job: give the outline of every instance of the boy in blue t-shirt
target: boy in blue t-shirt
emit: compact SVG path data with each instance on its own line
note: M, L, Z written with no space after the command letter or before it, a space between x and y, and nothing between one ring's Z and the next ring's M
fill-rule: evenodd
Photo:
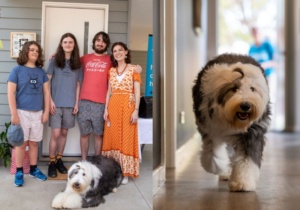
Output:
M43 138L43 124L47 122L49 117L50 97L49 84L47 75L43 68L43 60L42 49L38 43L34 41L30 41L25 43L17 59L18 66L14 67L11 72L8 79L8 101L11 113L11 123L16 125L20 124L24 134L24 143L20 146L15 146L16 156L16 165L17 167L15 176L14 185L19 187L24 185L23 163L26 146L29 146L30 170L30 176L42 181L46 181L47 177L37 168L38 152L38 144Z

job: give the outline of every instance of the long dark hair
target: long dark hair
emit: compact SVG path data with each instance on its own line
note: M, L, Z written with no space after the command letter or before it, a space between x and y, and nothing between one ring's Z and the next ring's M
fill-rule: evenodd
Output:
M72 38L74 42L74 48L71 54L70 61L70 66L72 70L80 69L81 65L79 50L76 38L75 37L72 33L64 33L61 38L56 52L55 57L56 64L58 67L63 69L65 66L65 53L62 46L61 45L64 39L68 37Z
M19 57L17 59L17 63L20 65L25 65L28 61L28 54L31 45L35 45L37 46L39 51L38 54L38 58L35 64L38 67L43 67L44 63L43 56L43 51L40 45L35 41L28 41L23 45L22 49L19 53Z
M110 57L112 62L112 66L115 67L117 67L118 66L118 62L114 59L113 52L114 47L118 45L122 47L122 48L128 52L126 58L125 57L125 61L128 65L128 63L131 63L131 55L130 51L126 45L127 44L125 44L122 42L116 42L112 45L111 49L112 53Z
M96 34L95 35L92 42L93 46L92 44L92 49L95 50L95 43L99 36L102 35L103 42L106 43L106 47L104 51L108 51L107 50L111 43L110 42L110 38L108 34L102 31L101 31Z

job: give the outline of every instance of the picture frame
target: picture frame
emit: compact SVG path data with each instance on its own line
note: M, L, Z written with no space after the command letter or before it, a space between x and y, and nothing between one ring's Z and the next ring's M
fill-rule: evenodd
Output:
M19 54L20 50L21 51L24 44L25 43L28 41L36 41L36 33L32 32L11 32L10 37L11 44L10 55L13 58L18 58Z

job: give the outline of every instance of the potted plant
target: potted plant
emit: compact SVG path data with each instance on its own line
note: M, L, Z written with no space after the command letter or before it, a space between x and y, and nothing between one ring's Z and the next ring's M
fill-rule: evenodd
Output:
M3 165L6 167L10 166L11 160L11 151L12 145L8 142L7 135L8 127L9 127L11 123L5 123L5 127L6 127L5 131L1 132L0 137L0 160L4 161L3 162Z

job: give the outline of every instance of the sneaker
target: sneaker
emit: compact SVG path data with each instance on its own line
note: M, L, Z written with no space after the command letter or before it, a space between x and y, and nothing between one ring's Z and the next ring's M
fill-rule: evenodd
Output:
M23 186L24 182L24 176L22 171L17 171L15 175L14 185L17 187L19 187Z
M61 159L60 157L58 160L57 158L56 165L57 170L58 168L59 173L64 174L65 174L69 171L68 170L64 165L62 160Z
M128 182L128 176L124 176L124 177L121 184L126 185Z
M37 167L34 172L30 172L29 175L30 176L35 178L41 181L43 181L47 180L47 176L42 173Z
M57 177L56 165L54 161L51 161L48 168L48 177L52 177L53 178Z

